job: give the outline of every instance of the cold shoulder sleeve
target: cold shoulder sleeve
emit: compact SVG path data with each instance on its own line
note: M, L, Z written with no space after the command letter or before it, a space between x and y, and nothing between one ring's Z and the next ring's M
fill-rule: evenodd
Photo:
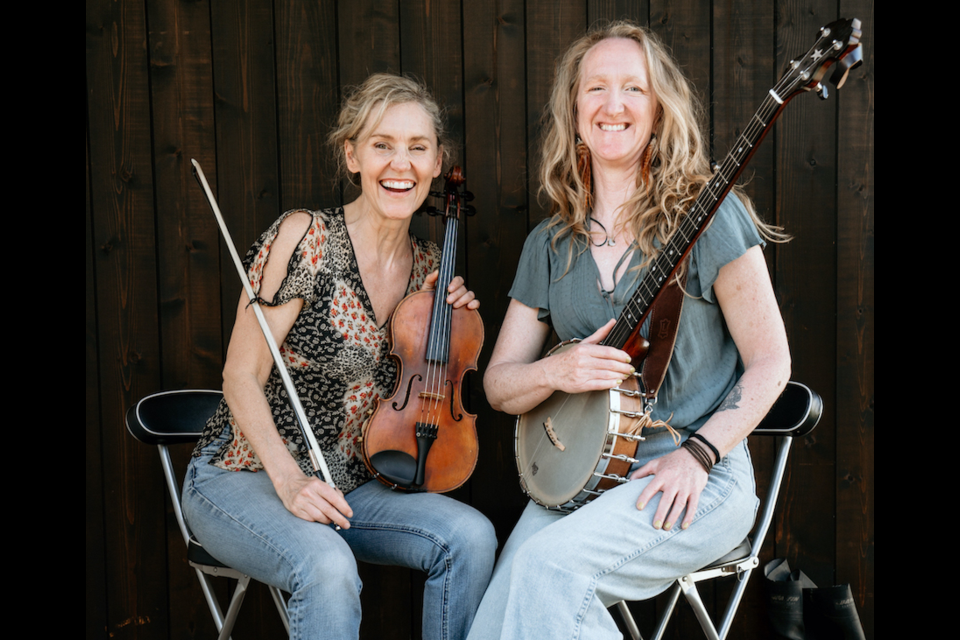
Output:
M734 193L730 193L721 205L710 225L696 242L692 250L692 268L688 282L688 293L694 296L701 296L710 303L716 302L713 287L722 267L743 255L747 250L756 245L765 246L754 222L741 201Z
M271 225L250 248L245 256L244 263L249 281L260 303L266 306L279 306L299 297L304 301L305 306L309 306L316 302L316 291L315 283L326 240L327 227L321 212L314 212L300 209L286 212ZM271 255L272 246L279 233L281 224L292 214L302 212L311 216L311 222L290 257L286 274L277 292L271 301L259 297L264 270Z
M550 314L549 291L549 284L555 276L552 273L554 267L550 245L552 235L545 230L550 220L544 220L528 235L522 252L513 284L508 294L510 298L515 299L528 307L538 309L538 319L545 323L552 325Z

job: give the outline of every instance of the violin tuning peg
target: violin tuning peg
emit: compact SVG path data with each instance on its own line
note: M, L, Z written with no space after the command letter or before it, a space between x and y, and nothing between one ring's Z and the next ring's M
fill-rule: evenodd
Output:
M464 191L462 195L463 199L467 201L471 201L475 198L473 193L468 191Z
M469 216L472 216L476 214L476 208L471 205L467 205L463 207L463 209L464 213Z

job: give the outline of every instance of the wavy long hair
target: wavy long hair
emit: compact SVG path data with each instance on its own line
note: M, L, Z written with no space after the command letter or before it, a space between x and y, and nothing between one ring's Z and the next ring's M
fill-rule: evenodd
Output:
M633 234L648 263L657 255L657 242L665 243L711 173L703 129L704 111L696 92L660 39L647 29L629 21L618 21L594 28L570 46L560 60L548 105L545 110L539 174L541 182L539 193L551 202L552 226L560 224L561 228L554 238L554 250L558 240L569 233L583 242L571 242L568 268L576 244L582 252L587 246L588 190L578 170L577 155L577 100L582 62L587 52L600 41L609 38L633 39L640 47L646 60L652 90L659 104L646 183L642 169L638 167L635 190L622 207L621 224ZM766 224L757 214L752 202L738 185L735 189L764 239L780 243L789 239L780 228Z

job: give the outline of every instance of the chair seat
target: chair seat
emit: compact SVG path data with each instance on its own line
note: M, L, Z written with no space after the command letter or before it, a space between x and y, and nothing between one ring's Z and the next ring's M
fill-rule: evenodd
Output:
M196 564L222 568L229 568L211 555L206 550L192 535L188 543L187 558L189 562Z
M737 562L745 559L749 557L752 551L752 545L749 538L745 538L738 546L720 558L703 568L702 570L714 569L724 565Z

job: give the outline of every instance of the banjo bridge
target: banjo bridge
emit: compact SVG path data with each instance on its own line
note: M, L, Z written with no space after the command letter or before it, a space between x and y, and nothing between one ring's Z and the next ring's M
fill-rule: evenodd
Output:
M565 447L557 436L554 430L551 418L547 418L543 425L545 431L552 444L561 451L565 451Z

